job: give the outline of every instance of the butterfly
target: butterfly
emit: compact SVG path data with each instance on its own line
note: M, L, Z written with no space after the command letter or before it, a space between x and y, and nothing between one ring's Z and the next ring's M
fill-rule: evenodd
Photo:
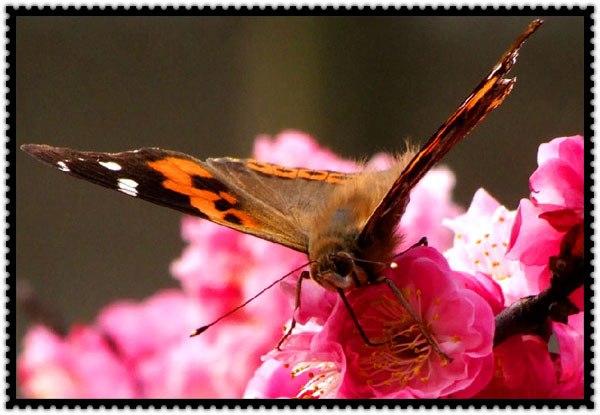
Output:
M380 272L392 262L401 237L395 229L408 204L410 191L436 163L494 109L498 107L512 90L515 79L504 78L515 62L521 45L543 23L539 19L531 23L477 87L419 151L398 157L388 171L348 173L281 166L250 159L210 158L203 161L183 153L157 148L146 148L118 153L91 152L33 144L23 145L22 150L70 175L119 191L125 194L171 208L308 254L310 269L298 281L296 307L299 307L300 281L309 277L326 289L339 293L346 303L344 292L365 285L386 282L398 296L403 296ZM347 306L360 332L364 335L351 309Z

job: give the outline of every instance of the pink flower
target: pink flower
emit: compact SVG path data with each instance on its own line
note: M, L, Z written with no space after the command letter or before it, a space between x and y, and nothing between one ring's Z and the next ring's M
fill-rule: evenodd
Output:
M79 398L232 398L241 397L248 382L260 364L260 356L272 348L281 335L281 330L268 319L240 322L239 320L223 324L209 335L190 339L188 335L202 317L200 303L176 290L161 292L143 302L122 301L103 309L93 327L74 327L66 338L61 338L41 326L29 332L25 344L25 351L19 361L19 384L24 395L28 397Z
M559 347L559 357L555 363L555 367L557 374L557 385L550 395L552 398L575 399L584 399L584 365L583 312L569 317L568 325L559 323L553 323L553 329L558 341Z
M584 195L583 188L584 158L583 151L584 141L582 136L556 138L549 143L541 144L538 151L538 169L530 176L531 199L544 213L544 218L550 222L556 229L566 231L571 227L579 222L583 221L583 209Z
M152 398L174 398L193 399L202 398L223 399L240 398L248 382L260 364L260 356L270 350L280 337L280 331L269 337L263 337L265 323L258 322L254 325L248 324L224 324L211 336L200 336L192 339L188 338L164 347L140 362L136 370L145 386L145 396Z
M558 354L551 354L548 349L548 344L536 335L513 336L494 349L495 366L493 379L483 391L474 398L511 399L538 399L542 398L583 399L583 372L584 368L583 341L583 312L569 317L569 324L553 323L553 330L558 341Z
M530 282L525 278L524 265L516 260L507 258L506 254L510 239L510 234L515 218L515 212L509 210L502 206L483 189L479 189L475 194L470 207L464 215L451 219L444 220L444 224L455 232L454 247L445 252L445 256L448 260L452 269L466 272L475 275L482 273L492 278L502 289L505 305L509 305L521 298L533 293L537 285Z
M179 290L172 289L162 291L142 302L127 300L118 301L106 307L99 313L95 327L108 336L126 360L134 363L158 352L174 343L188 341L188 335L195 327L203 314L199 305L192 300ZM177 316L176 320L172 316Z
M463 209L452 202L451 196L455 183L455 175L449 170L442 167L431 170L415 187L410 193L410 201L402 218L400 225L405 237L404 241L407 248L424 236L428 237L428 245L434 247L442 252L446 250L452 246L453 232L440 225L446 220L452 219L463 213Z
M335 398L344 375L345 367L345 357L340 345L334 342L327 341L320 332L322 327L312 324L304 326L299 326L286 342L283 351L273 351L265 356L263 365L256 371L254 376L248 384L244 397L249 398Z
M441 255L433 248L421 247L407 252L397 259L398 271L389 271L389 277L404 293L412 307L424 322L442 350L454 359L451 363L436 353L390 289L384 284L360 288L348 293L348 299L370 341L389 343L376 347L367 345L358 333L342 301L338 299L331 314L320 331L312 335L301 334L293 335L283 347L295 364L287 367L292 368L326 362L330 363L327 379L335 378L335 388L328 389L329 397L337 387L336 398L408 398L417 397L434 398L460 391L470 397L485 386L491 375L493 327L493 313L486 301L461 283L454 282L455 274ZM273 390L268 382L278 378L282 369L267 360L263 366L271 377L261 382L261 390ZM328 350L328 358L315 357L315 350ZM282 361L280 355L267 356Z
M324 329L343 346L348 364L341 393L347 397L366 397L393 398L401 391L405 390L418 397L436 398L469 388L473 388L473 394L485 386L489 379L479 376L486 364L486 360L492 359L493 313L486 301L474 292L455 283L454 275L443 256L432 248L420 247L411 250L397 259L397 270L390 271L388 276L397 286L401 287L411 306L425 323L440 348L454 360L450 363L436 353L388 287L383 284L349 292L348 299L371 341L390 341L377 349L365 344L363 340L356 332L347 311L340 302Z
M24 340L24 351L19 358L17 377L21 393L27 398L66 398L70 399L93 398L135 398L139 397L135 378L122 358L114 349L107 338L89 326L74 326L67 337L62 338L44 327L35 325L27 334Z
M348 173L357 171L360 167L357 163L342 159L327 149L320 147L316 141L306 134L291 130L280 133L273 140L269 136L263 135L257 137L254 147L254 156L257 160L292 167L298 167L321 170L324 169Z
M508 257L519 261L525 265L525 274L530 286L535 288L533 294L543 290L549 285L550 275L548 264L549 257L559 255L561 242L569 230L575 227L580 227L583 233L583 136L575 136L554 139L550 143L542 144L538 152L538 168L530 177L531 200L521 200L510 238ZM578 288L570 297L577 307L583 308L583 288ZM578 237L581 243L574 255L583 257L582 234Z
M475 398L510 399L532 399L547 398L556 385L556 378L552 361L548 349L547 343L535 335L512 336L494 349L494 370L492 380Z
M549 285L550 274L549 267L549 257L559 255L560 244L563 234L555 229L546 221L539 218L540 212L529 200L522 199L520 203L512 230L507 257L518 261L522 264L528 284L532 289L531 294L537 294Z
M307 256L284 247L196 218L184 217L182 224L183 238L190 244L185 248L181 257L172 264L171 270L173 275L180 280L185 291L199 301L205 311L201 321L197 325L206 324L228 312L256 294L275 280L308 261ZM275 287L266 292L257 300L230 316L227 320L240 322L260 318L269 319L278 330L287 319L290 313L289 300Z

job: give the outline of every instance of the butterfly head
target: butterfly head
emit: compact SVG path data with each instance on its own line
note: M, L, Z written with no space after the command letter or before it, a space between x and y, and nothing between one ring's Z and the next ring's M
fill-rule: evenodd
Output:
M332 291L337 291L341 288L345 291L368 283L368 279L367 272L359 265L356 262L351 254L342 250L333 251L320 256L318 260L312 263L311 268L311 276L314 281L325 288Z

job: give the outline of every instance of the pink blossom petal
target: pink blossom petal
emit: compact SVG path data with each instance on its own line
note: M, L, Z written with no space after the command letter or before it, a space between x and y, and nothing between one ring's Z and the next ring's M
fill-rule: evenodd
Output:
M166 347L172 343L187 340L189 334L198 324L202 315L193 303L181 292L177 290L166 290L144 302L121 301L107 307L100 312L97 323L103 332L109 335L121 352L128 360L135 361ZM179 316L175 320L173 316Z
M394 335L394 341L375 350L365 344L357 333L345 307L339 301L324 327L321 335L329 341L335 341L343 345L348 365L340 393L352 397L399 397L411 395L431 398L469 388L475 379L482 384L475 385L473 394L485 386L486 378L478 376L486 365L482 360L491 359L493 331L493 314L487 302L474 292L454 282L453 274L445 260L436 250L426 247L418 247L397 258L397 269L387 272L397 286L401 287L410 304L429 326L441 349L455 359L452 363L444 362L424 339L419 331L388 287L384 284L364 288L348 293L348 299L368 337L373 341L382 341L382 328L391 323L389 330L407 333L408 337L404 340L403 334ZM384 371L378 368L394 367L394 370ZM412 349L413 342L417 349Z
M290 373L289 364L273 359L267 359L257 370L252 378L249 382L244 393L244 398L255 399L269 399L290 398L299 395L303 386L307 384L310 379L307 372L302 373L297 376L292 377Z
M479 189L475 195L467 213L452 219L445 219L443 224L455 231L454 246L447 250L444 254L453 269L466 272L472 275L487 274L502 290L502 295L504 299L504 305L508 305L525 296L532 294L531 285L525 276L523 264L511 258L506 254L516 213L509 211L495 200L483 189Z
M494 399L524 399L547 398L556 385L556 378L546 343L536 336L513 336L494 349L495 363L494 375L492 380L482 392L475 396L475 398Z
M562 232L566 232L572 228L572 227L581 222L581 218L574 211L570 209L561 209L557 210L551 211L546 211L540 214L539 217L545 220L549 223L558 231Z
M290 130L282 132L273 139L267 136L259 136L256 140L254 150L254 155L258 160L293 167L299 167L323 170L323 169L344 172L355 172L359 166L355 163L343 160L332 152L319 146L317 142L308 135L295 131Z
M29 398L134 398L138 397L134 378L130 372L127 364L119 354L114 351L104 337L89 327L75 326L66 338L61 338L43 327L37 326L29 331L24 340L24 352L19 359L18 368L18 380L21 392Z
M563 235L557 231L546 221L539 218L540 211L528 200L523 199L520 203L516 218L513 227L507 255L510 258L518 259L526 265L536 265L538 266L547 264L550 257L558 254L561 240Z
M565 160L570 166L580 167L581 172L583 169L583 164L584 160L583 156L584 140L583 136L579 135L576 136L556 138L547 143L544 143L539 146L537 160L539 166L550 160L558 158Z
M582 219L583 211L583 183L582 170L578 171L564 161L559 159L554 159L548 161L537 169L530 178L530 185L532 192L532 198L537 204L542 205L561 206L575 211Z
M444 219L454 218L462 213L462 209L452 202L451 195L455 182L455 178L452 172L444 168L440 168L429 171L410 193L410 201L399 225L404 235L405 245L409 246L415 243L425 235L428 239L428 245L443 251L449 248L452 244L452 231L441 226Z
M313 324L304 326L300 326L284 345L282 351L273 351L264 357L265 361L255 374L254 378L249 383L245 396L265 398L270 397L326 398L335 397L343 397L337 393L345 371L346 361L340 345L326 340L318 332L319 327Z

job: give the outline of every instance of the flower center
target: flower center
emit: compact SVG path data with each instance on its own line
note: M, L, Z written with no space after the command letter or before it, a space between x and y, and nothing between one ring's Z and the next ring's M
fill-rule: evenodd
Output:
M366 379L368 385L378 389L389 387L396 390L405 386L411 380L417 376L422 382L428 382L428 369L423 368L424 364L434 351L414 320L407 313L398 301L384 297L383 300L374 301L371 310L376 310L375 314L371 311L367 317L368 335L374 337L376 342L385 342L383 346L373 347L363 344L358 362L359 372Z
M308 399L313 399L325 397L332 392L336 390L341 380L341 374L336 364L332 362L320 361L314 362L303 362L295 365L291 372L292 378L304 373L307 373L309 379L307 383L303 385L300 391L295 398Z

